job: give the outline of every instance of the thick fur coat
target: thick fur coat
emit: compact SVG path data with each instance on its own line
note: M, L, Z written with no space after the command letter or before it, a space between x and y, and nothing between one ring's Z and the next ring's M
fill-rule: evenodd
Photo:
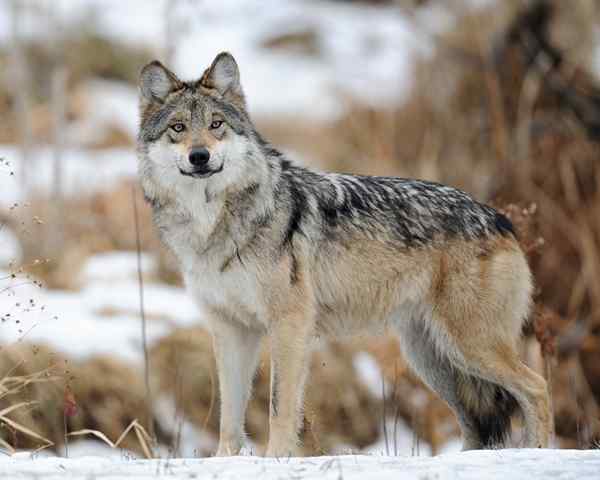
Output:
M157 61L146 66L141 73L141 123L138 142L140 180L162 240L176 255L189 290L208 317L213 336L220 385L221 427L218 455L238 454L243 442L244 417L262 337L270 336L272 357L270 433L267 455L295 454L302 411L302 396L311 345L320 336L342 336L365 332L398 332L404 353L416 372L455 412L463 433L465 449L502 445L510 431L511 414L519 410L525 421L524 445L547 446L552 427L545 381L519 361L516 344L530 308L532 289L531 273L508 218L454 188L430 182L390 177L370 177L316 172L291 162L262 138L248 116L237 64L231 55L222 53L196 82L183 82Z

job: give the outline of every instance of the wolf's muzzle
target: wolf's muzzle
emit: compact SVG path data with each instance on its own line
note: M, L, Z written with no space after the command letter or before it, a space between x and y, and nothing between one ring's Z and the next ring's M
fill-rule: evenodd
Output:
M182 175L189 176L195 178L207 178L215 174L220 173L223 169L223 163L217 169L213 170L209 169L206 164L204 167L199 168L189 171L184 170L180 167L179 170Z
M210 169L208 163L210 159L210 153L205 147L196 147L191 150L188 158L189 162L194 167L190 172L181 168L179 170L182 175L190 176L196 178L206 178L216 173L219 173L223 168L223 163L218 169L214 170Z

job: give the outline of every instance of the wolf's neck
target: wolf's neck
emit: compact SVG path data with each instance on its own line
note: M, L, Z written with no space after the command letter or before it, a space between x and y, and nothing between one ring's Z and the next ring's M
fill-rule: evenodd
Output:
M145 190L149 201L152 206L154 219L163 239L175 250L191 247L198 253L204 253L208 255L218 255L221 249L226 256L231 247L238 249L250 242L255 235L257 226L265 224L262 219L270 217L270 213L273 208L273 187L270 178L257 178L223 191L211 192L207 182L190 183L186 185L179 184L174 188L154 188L149 184Z

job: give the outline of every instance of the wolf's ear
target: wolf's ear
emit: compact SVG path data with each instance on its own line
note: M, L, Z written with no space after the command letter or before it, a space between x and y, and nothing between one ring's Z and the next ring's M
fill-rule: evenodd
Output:
M243 107L245 104L244 96L240 81L240 76L238 66L233 56L227 52L221 52L214 60L211 65L204 73L199 83L204 87L217 90L220 95L229 101L236 103Z
M181 83L176 76L159 62L155 60L144 67L141 72L140 77L140 90L143 98L148 101L164 101L168 94L180 87Z

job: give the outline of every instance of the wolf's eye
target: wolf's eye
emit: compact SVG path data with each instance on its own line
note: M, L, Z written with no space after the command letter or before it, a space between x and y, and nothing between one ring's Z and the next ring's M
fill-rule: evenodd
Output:
M179 133L183 132L185 129L185 125L182 123L176 123L172 125L171 124L171 128L174 132Z
M220 120L216 120L212 122L210 126L210 129L217 129L221 127L221 126L224 122Z

